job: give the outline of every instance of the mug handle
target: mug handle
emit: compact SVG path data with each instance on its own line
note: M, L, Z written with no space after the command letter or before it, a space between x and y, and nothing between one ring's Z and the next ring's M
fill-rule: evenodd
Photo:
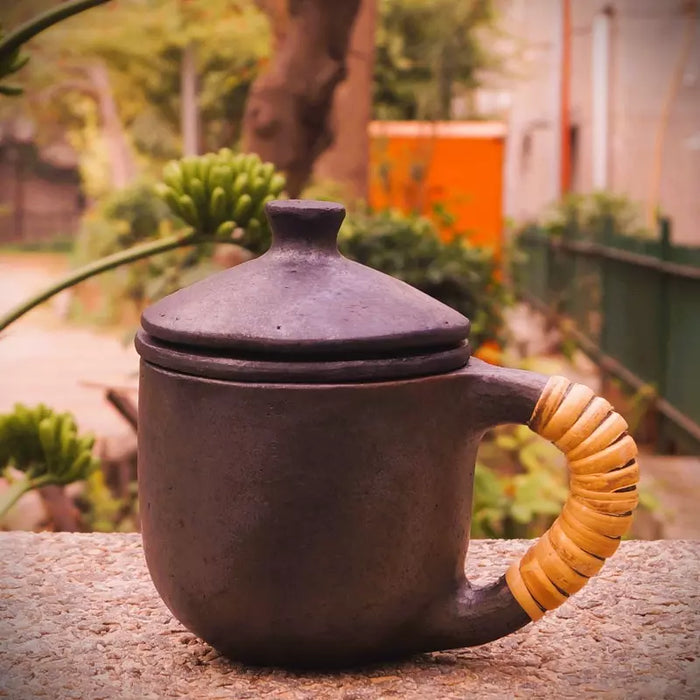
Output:
M628 425L606 400L587 387L560 376L545 377L532 372L500 368L472 358L460 375L465 384L472 424L479 424L484 431L501 424L524 423L536 433L548 439L567 456L570 479L570 493L561 513L549 530L532 545L521 559L510 566L505 575L491 585L478 588L463 580L457 590L428 610L422 621L418 635L422 649L444 649L482 644L510 633L559 606L588 582L618 548L621 538L629 529L638 500L637 486L639 477L636 444L627 431Z
M622 537L629 529L638 500L639 467L636 460L637 447L633 438L629 435L627 422L609 403L586 386L572 382L561 376L553 376L547 381L527 425L537 434L549 440L566 455L570 478L570 492L562 512L549 529L526 553L519 561L512 564L506 574L506 582L511 593L531 620L538 620L547 611L556 608L584 586L592 576L598 573L605 562L617 549Z

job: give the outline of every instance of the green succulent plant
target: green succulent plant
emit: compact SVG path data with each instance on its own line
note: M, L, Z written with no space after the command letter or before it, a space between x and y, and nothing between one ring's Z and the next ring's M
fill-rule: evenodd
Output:
M73 416L68 413L59 414L41 403L32 409L17 403L12 412L0 416L0 465L9 484L8 488L0 497L0 517L5 514L25 492L51 484L64 485L84 479L99 464L92 454L94 438L91 434L79 435ZM13 478L10 467L22 473L21 477Z
M158 193L166 201L172 212L193 227L199 234L228 240L237 229L248 238L246 244L254 243L254 249L263 246L268 234L264 209L266 203L280 196L285 188L285 179L272 163L265 163L255 154L235 154L231 149L223 148L218 153L201 156L190 156L177 161L170 161L163 170L163 182L158 187Z

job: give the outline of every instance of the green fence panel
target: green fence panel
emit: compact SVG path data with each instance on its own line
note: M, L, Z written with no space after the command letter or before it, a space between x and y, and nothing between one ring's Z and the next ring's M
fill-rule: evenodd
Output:
M632 237L620 234L611 231L605 238L604 244L609 247L655 258L661 258L662 247L659 239L649 239Z
M601 337L601 349L646 382L658 387L663 371L659 333L662 309L661 304L662 275L655 270L635 266L625 262L608 259L604 261L603 327Z
M559 313L568 314L570 309L575 291L572 287L571 282L574 273L575 263L574 255L563 247L554 245L549 248L549 280L548 301L550 306Z
M576 324L577 328L592 341L599 345L601 340L602 318L602 301L603 285L602 262L599 257L579 254L573 256L573 269L570 284L572 292L568 300L567 310L569 315Z
M700 280L696 280L679 277L669 277L668 282L668 330L666 352L666 368L664 396L672 405L700 425Z
M661 423L661 443L682 451L692 451L700 446L697 427L700 423L700 280L695 270L700 269L700 247L671 246L669 225L667 221L662 223L659 239L630 238L606 229L600 236L570 226L561 239L553 239L534 227L520 236L519 246L526 255L516 274L518 287L551 310L571 319L579 332L586 336L605 355L615 360L639 379L654 386L670 407ZM665 261L686 268L663 267ZM622 260L624 252L634 255Z
M693 247L676 245L672 245L668 253L667 259L674 263L688 265L692 267L700 268L700 247Z
M536 230L529 230L520 237L518 248L522 259L516 267L516 283L518 287L545 304L549 298L548 281L548 264L549 250L547 238Z

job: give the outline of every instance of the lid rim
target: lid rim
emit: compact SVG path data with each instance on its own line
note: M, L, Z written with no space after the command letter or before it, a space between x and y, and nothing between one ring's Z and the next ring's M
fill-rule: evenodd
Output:
M190 332L165 328L154 324L142 315L141 326L145 332L161 341L202 351L209 349L216 350L225 349L232 352L263 354L297 355L301 356L314 355L320 352L341 356L358 352L392 352L396 355L406 351L426 349L459 344L468 337L470 325L468 318L463 328L458 326L442 329L422 329L394 335L357 337L352 339L323 337L298 339L281 339L238 336L234 333L222 334L218 337L210 333L204 339L195 331Z
M281 360L277 357L254 355L248 357L219 355L211 352L198 352L192 347L165 343L139 329L135 339L135 346L143 361L162 368L196 377L246 382L293 383L356 383L436 375L456 370L466 365L472 352L467 340L455 346L435 348L433 352L419 352L401 355L389 354L372 357L354 357L322 359L312 358Z

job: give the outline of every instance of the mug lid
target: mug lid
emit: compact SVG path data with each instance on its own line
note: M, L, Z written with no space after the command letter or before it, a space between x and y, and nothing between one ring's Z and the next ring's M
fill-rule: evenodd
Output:
M243 361L271 362L277 365L303 363L354 363L395 358L428 357L433 354L454 356L449 370L467 364L469 320L456 311L402 281L343 257L337 247L337 235L346 211L341 204L308 200L280 200L267 203L266 212L273 234L272 246L265 254L175 292L147 308L142 315L141 352L147 335L150 342L191 356L198 353Z

